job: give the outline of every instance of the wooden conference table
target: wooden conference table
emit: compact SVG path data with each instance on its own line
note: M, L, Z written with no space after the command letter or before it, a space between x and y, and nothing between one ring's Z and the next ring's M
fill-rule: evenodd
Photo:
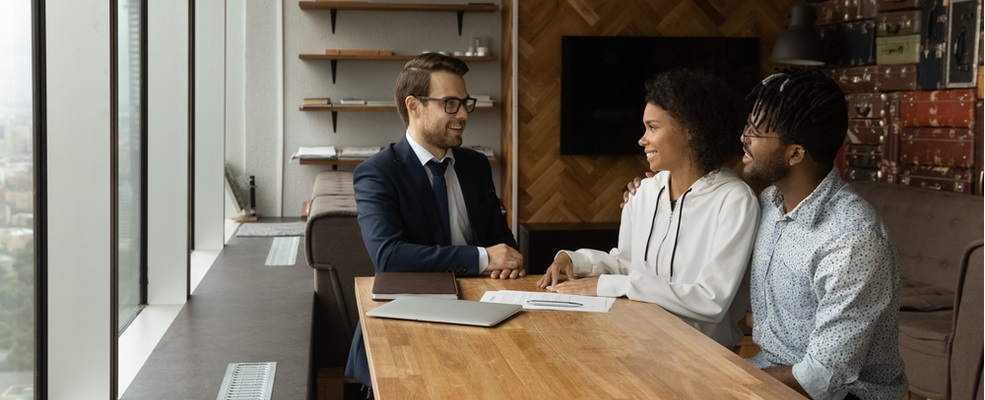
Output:
M623 398L667 399L797 399L801 396L656 305L619 298L607 313L537 310L524 310L494 328L453 325L366 317L364 313L386 303L371 300L373 277L358 277L356 281L358 304L376 399L598 399ZM538 275L515 280L498 280L476 277L458 279L462 299L477 300L488 290L512 290L539 291L535 286Z

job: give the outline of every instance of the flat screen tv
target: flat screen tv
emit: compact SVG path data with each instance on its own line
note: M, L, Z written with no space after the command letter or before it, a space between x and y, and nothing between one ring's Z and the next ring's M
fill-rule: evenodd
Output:
M644 106L644 81L654 74L674 68L685 68L705 71L722 78L743 96L749 93L759 79L759 38L689 37L629 37L563 36L562 41L561 109L560 149L563 155L626 154L643 154L637 142L643 132L642 113Z

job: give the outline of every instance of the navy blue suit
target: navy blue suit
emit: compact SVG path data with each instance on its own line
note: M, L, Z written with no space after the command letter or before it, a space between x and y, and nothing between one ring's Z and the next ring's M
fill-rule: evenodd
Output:
M487 157L473 150L460 148L452 149L455 160L454 167L465 203L473 240L468 246L454 246L449 243L439 243L442 236L438 208L427 173L405 137L400 141L389 145L380 152L357 166L354 172L354 187L358 213L358 219L365 245L377 271L453 271L458 275L478 275L478 247L487 247L504 243L516 249L516 243L503 214L500 200L495 191L490 167ZM345 374L369 386L370 378L363 345L361 326L357 326Z

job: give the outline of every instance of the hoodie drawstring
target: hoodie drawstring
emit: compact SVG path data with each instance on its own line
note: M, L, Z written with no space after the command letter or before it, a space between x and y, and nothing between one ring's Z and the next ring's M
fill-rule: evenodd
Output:
M687 195L692 189L690 187L681 197L679 207L675 207L680 209L677 227L675 233L674 245L672 253L670 268L670 277L673 278L673 272L674 260L675 260L681 222L683 215L684 202ZM652 237L652 232L655 227L655 223L657 214L657 210L659 210L659 200L666 187L663 186L657 196L656 205L653 218L649 232L647 242L644 251L644 262L646 262ZM671 216L674 210L671 210Z

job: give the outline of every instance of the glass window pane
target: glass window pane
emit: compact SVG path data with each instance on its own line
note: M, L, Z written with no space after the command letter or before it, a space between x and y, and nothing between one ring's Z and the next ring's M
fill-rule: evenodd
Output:
M33 76L32 51L32 17L30 0L5 0L0 3L0 398L33 398L35 359L35 310L34 197L35 189L33 149L34 141L32 91Z
M143 199L142 184L142 117L141 96L142 92L141 47L141 0L119 0L118 21L118 54L119 156L118 243L119 247L118 314L121 332L138 313L142 302L141 272L142 256L141 244L143 232L141 220Z

